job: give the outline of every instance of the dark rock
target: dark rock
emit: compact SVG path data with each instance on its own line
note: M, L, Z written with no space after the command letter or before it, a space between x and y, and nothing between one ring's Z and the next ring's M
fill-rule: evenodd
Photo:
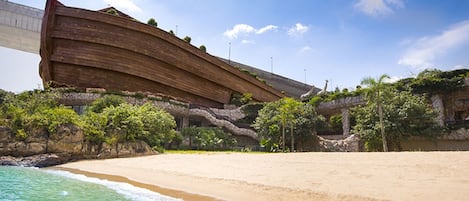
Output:
M19 165L16 158L9 156L1 156L0 159L0 165L3 166L19 166Z
M17 157L17 158L10 156L4 156L0 157L0 165L5 166L14 166L35 167L41 167L39 168L62 164L68 161L69 161L69 159L66 155L48 154L39 154L41 155L37 155L26 157Z

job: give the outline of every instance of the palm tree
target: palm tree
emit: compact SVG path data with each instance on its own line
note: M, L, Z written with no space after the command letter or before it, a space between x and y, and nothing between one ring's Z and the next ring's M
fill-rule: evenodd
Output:
M292 98L286 98L282 99L283 102L279 109L280 113L280 118L282 126L282 148L284 152L285 150L285 130L289 122L290 126L290 130L291 144L290 151L294 152L294 128L297 122L296 121L295 116L300 110L301 105L302 103Z
M379 117L381 134L383 146L383 151L386 152L388 151L387 143L384 124L383 116L382 101L382 94L384 91L386 86L383 81L386 79L390 78L388 75L384 74L380 76L378 80L374 80L376 79L370 77L366 78L361 81L361 84L366 85L368 86L368 90L366 94L366 97L370 103L370 101L376 103Z

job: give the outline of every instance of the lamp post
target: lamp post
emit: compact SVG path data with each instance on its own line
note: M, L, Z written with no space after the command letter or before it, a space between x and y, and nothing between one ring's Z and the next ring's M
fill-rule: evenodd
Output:
M307 85L306 82L307 82L306 77L306 69L304 69L304 79L305 77L304 81L305 87Z
M229 63L230 66L231 64L231 42L229 42L229 52L227 53L229 53L228 57Z
M273 57L272 56L270 57L271 61L271 72L273 75Z

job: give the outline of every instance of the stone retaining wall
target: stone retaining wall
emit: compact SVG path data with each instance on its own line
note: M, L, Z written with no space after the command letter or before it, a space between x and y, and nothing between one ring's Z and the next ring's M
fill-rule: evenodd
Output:
M462 129L452 131L450 134L444 135L434 140L418 137L413 137L401 142L401 146L404 151L469 151L469 129L460 128Z

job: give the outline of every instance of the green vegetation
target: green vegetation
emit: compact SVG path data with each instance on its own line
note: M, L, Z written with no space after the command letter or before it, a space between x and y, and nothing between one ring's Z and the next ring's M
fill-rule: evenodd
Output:
M433 138L442 133L442 128L437 125L434 119L436 114L427 103L423 96L415 95L406 91L402 92L392 88L386 88L382 93L382 125L380 122L379 112L377 112L377 102L370 100L367 105L357 107L352 109L352 115L355 116L356 124L353 128L353 133L358 133L361 137L365 144L366 151L381 151L388 147L391 150L401 150L400 143L402 140L412 136L420 136L428 138ZM383 128L385 132L385 140L383 140Z
M252 94L250 93L238 94L240 93L233 93L231 97L230 104L236 105L237 106L241 106L250 103L252 100Z
M102 98L96 100L92 103L88 109L91 112L98 113L102 113L105 108L112 106L118 106L123 103L125 103L125 100L121 97L123 96L113 95L107 95Z
M289 150L294 151L295 149L295 139L300 142L302 142L310 138L314 138L315 131L321 124L324 120L323 116L319 116L312 105L303 103L290 98L284 98L277 101L268 103L259 111L259 114L252 126L257 130L257 132L261 139L261 145L265 147L268 150L273 152L282 151L287 151L286 144L287 141L291 141Z
M155 27L158 27L158 23L157 22L154 18L150 18L147 22L147 24Z
M126 103L121 103L120 97L110 96L106 96L97 100L92 104L83 118L84 123L83 128L88 140L98 144L104 142L111 144L128 141L142 140L155 149L161 151L164 147L165 143L170 143L176 137L176 133L174 129L177 126L173 116L149 103L139 106L133 105Z
M367 78L363 79L361 84L364 84L368 86L367 91L364 97L368 100L368 105L376 104L376 109L378 112L380 129L381 133L383 149L384 153L388 151L386 135L385 134L385 130L383 116L383 111L382 107L383 103L383 99L382 95L385 91L387 87L384 82L384 79L389 79L389 76L384 74L385 75L380 76L378 80L376 80L372 78Z
M98 144L106 142L112 145L122 142L141 140L158 150L162 150L165 144L170 143L177 138L175 129L176 123L173 116L149 103L140 106L136 106L125 103L122 97L114 95L109 95L97 100L91 104L86 113L80 116L74 112L71 108L60 105L55 101L57 94L53 92L47 91L36 90L22 93L17 95L10 93L0 91L1 104L0 125L10 127L16 135L18 139L23 140L27 138L29 133L34 129L45 129L49 135L53 135L57 133L57 129L61 126L68 125L74 125L79 128L83 129L86 139L91 142Z
M244 105L240 108L244 115L246 116L243 118L238 120L236 123L248 124L252 124L254 122L258 115L259 110L261 110L264 106L266 104L262 103L249 103Z
M191 37L187 36L186 35L183 39L185 42L190 43L191 43Z
M182 130L181 133L184 136L189 138L190 143L189 147L198 149L207 150L228 150L232 148L236 143L236 139L231 135L224 132L221 128L213 127L187 127Z
M107 10L106 13L112 15L116 16L120 16L117 10L113 8L111 8Z
M442 94L453 91L459 89L464 86L464 79L469 77L469 69L462 69L460 70L447 71L433 70L425 70L418 74L415 78L411 78L403 79L394 84L397 89L401 91L410 91L417 94L431 94L438 93Z
M47 130L49 135L56 133L58 127L69 124L73 124L77 125L81 122L79 116L71 109L62 105L58 105L54 98L58 97L55 93L38 90L28 91L17 95L10 93L1 92L2 100L0 107L1 114L0 115L0 125L11 127L18 139L24 140L33 129L44 128Z
M204 52L206 52L207 51L206 46L202 45L198 48Z

